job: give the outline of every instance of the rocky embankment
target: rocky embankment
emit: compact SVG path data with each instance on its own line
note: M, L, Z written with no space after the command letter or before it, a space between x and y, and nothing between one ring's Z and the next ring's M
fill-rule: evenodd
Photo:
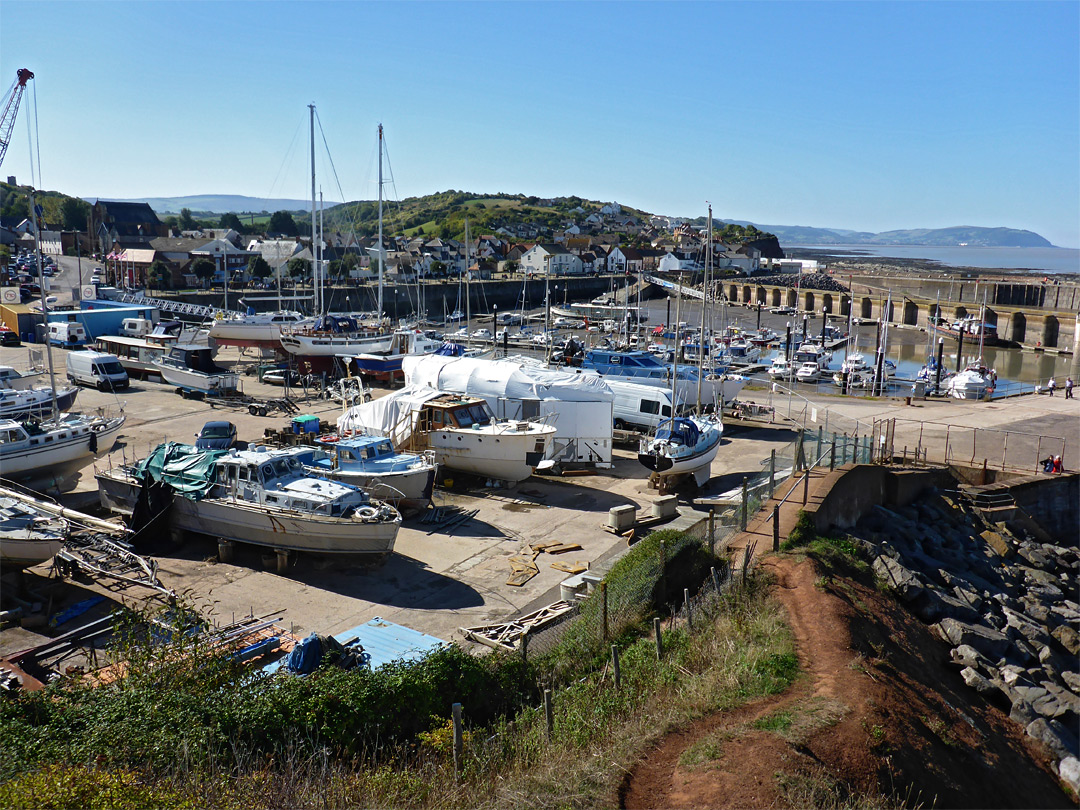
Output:
M1036 541L1030 533L1013 532L1003 524L989 524L978 511L944 496L929 496L905 508L877 508L859 523L856 535L872 558L874 572L951 650L951 659L967 686L1002 707L1032 737L1044 743L1056 760L1060 778L1080 793L1080 658L1080 609L1076 595L1080 558L1075 537L1062 544Z

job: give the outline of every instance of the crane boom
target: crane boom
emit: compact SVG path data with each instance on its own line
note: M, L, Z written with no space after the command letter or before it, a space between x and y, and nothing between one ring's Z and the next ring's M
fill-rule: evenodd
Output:
M17 77L9 91L0 121L0 165L2 165L11 137L18 109L27 83L34 75L30 70L23 68L17 71Z

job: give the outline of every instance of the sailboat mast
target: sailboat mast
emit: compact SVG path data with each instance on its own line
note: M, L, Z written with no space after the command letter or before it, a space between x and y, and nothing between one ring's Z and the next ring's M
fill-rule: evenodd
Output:
M470 299L469 257L469 228L468 219L466 216L465 221L465 266L464 270L466 299L466 335L468 336L470 329L471 312Z
M321 310L318 298L318 265L316 255L317 233L316 200L315 149L314 127L315 104L309 104L310 157L311 171L311 224L312 238L311 245L313 281L313 307L316 315L321 315Z
M40 294L43 318L45 319L45 345L52 393L51 404L52 419L55 423L60 415L57 403L55 375L51 350L51 341L48 334L48 310L45 278L42 271L41 234L33 186L31 186L29 196L30 214L35 236L37 275L40 285ZM31 157L31 167L34 165Z
M697 407L699 413L701 409L701 390L703 371L703 360L706 348L705 328L711 258L712 236L712 210L710 202L708 209L706 259L703 277L703 293L698 352Z
M378 126L378 154L379 158L378 175L378 245L379 259L378 278L377 317L381 321L383 311L384 289L384 264L383 225L383 179L382 164L383 142L383 127L381 122Z
M324 239L325 232L324 223L324 202L322 189L319 190L319 230L318 259L320 286L320 315L324 314L329 308L326 297L325 288L325 272Z
M680 346L680 334L681 300L682 278L680 273L677 291L676 320L674 351L672 369L672 406L671 427L673 430L676 411L677 394L678 365Z

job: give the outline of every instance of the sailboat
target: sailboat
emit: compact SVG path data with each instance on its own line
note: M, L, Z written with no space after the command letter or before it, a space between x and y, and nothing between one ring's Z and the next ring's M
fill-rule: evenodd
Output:
M661 480L689 475L697 487L704 484L711 478L711 464L719 449L723 431L721 419L715 414L677 417L673 414L667 423L657 431L656 435L639 443L638 461ZM676 386L679 342L681 335L677 329L675 340L674 372L672 376L672 400L677 398ZM676 310L676 322L679 322L681 306L681 288L680 284Z
M64 475L82 467L95 456L110 450L126 419L122 412L117 416L70 413L61 415L57 400L55 371L50 343L45 342L50 387L52 391L51 414L44 419L0 420L0 470L5 478L16 480L46 480L58 486ZM35 192L31 186L29 202L35 238L38 277L42 272L41 232L37 214ZM44 312L46 304L46 289L41 285L41 301Z

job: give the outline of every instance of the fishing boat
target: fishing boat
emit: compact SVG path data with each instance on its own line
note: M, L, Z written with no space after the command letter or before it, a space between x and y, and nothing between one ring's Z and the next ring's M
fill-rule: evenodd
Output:
M412 386L371 402L353 407L337 420L339 435L345 431L364 431L388 437L399 451L415 453L431 451L436 462L442 467L512 484L527 479L547 456L556 428L538 420L497 420L484 399L464 394L449 393L426 386Z
M70 527L67 520L39 509L24 500L0 495L0 570L16 570L36 565L51 559L63 546L67 539Z
M134 464L96 473L102 506L131 515L146 486L163 483L173 493L170 517L172 528L284 551L318 552L356 556L383 556L392 551L402 519L394 507L372 498L357 486L310 475L300 459L311 450L308 446L276 450L259 446L252 450L198 450L192 446L169 442L158 446L148 458Z
M1000 343L996 325L987 323L981 315L973 315L955 319L950 322L940 318L930 321L929 330L932 335L946 336L955 339L961 339L979 341L985 346L993 346Z
M774 330L764 327L760 327L750 338L750 342L761 348L768 346L779 340L779 336Z
M374 332L365 328L353 317L341 315L326 315L308 324L283 330L279 339L280 345L291 354L308 358L346 355L353 356L360 354L388 351L394 335Z
M125 421L125 415L116 416L76 414L65 414L56 418L40 422L28 420L0 420L0 467L4 478L19 480L47 478L57 481L65 475L79 468L93 458L109 451Z
M68 411L73 406L79 390L76 386L55 389L45 388L36 388L17 390L0 388L0 419L42 418L52 413L54 406L58 412Z
M204 345L192 344L178 344L170 348L168 355L152 362L152 366L167 384L176 386L179 391L207 395L224 395L237 391L240 386L239 375L218 366L214 363L211 349Z
M341 435L333 434L319 437L309 457L300 457L306 469L312 474L360 487L371 495L404 511L422 511L430 504L437 467L433 453L405 453L396 451L388 438L346 431Z
M599 296L588 303L573 303L551 306L551 313L557 316L592 322L598 322L606 320L613 320L617 322L644 323L648 321L648 312L646 308L634 306L620 305L612 295Z

